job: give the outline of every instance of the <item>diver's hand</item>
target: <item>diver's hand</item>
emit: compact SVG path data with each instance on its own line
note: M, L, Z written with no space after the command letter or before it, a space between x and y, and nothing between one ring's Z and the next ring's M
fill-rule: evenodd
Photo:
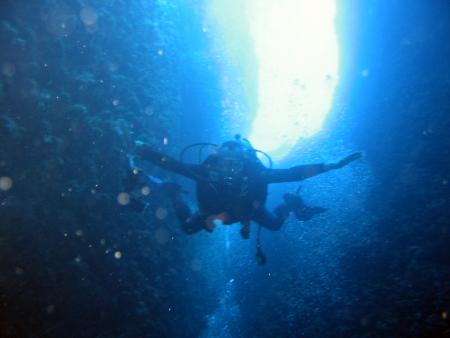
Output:
M362 152L356 152L346 157L338 162L339 163L334 164L334 169L339 169L356 160L362 157Z

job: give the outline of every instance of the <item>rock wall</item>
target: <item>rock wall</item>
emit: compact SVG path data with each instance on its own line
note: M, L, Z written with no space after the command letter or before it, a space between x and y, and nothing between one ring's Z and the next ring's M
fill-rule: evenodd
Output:
M193 23L182 20L191 10L191 6L162 1L48 1L2 1L0 8L0 77L0 215L0 274L0 336L5 337L31 336L42 337L80 337L195 336L204 322L201 312L192 311L190 304L211 296L200 273L183 267L189 266L186 238L178 229L167 200L156 191L150 191L149 205L144 213L135 213L124 180L130 173L127 155L133 152L133 141L137 139L159 146L173 155L180 141L181 121L186 93L181 86L187 75L183 70L183 52L190 34L184 27ZM164 178L168 175L153 167L153 172Z

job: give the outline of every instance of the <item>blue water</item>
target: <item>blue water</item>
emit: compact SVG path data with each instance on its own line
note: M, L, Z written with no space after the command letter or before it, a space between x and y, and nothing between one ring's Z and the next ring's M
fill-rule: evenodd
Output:
M151 185L135 193L126 188L136 139L177 158L183 147L195 142L224 142L237 133L249 136L258 110L258 63L244 9L235 2L224 3L223 17L212 16L209 1L82 1L75 0L3 1L0 9L0 337L448 337L450 301L450 132L450 43L450 3L446 1L336 1L336 32L339 45L339 79L330 109L320 132L295 144L288 155L275 161L276 169L302 164L335 162L353 152L362 150L364 157L346 167L297 183L271 185L267 205L271 209L277 205L285 192L294 192L301 185L300 193L308 205L328 207L328 211L302 223L291 216L279 231L261 230L261 241L268 263L262 267L255 262L257 225L251 224L250 240L241 239L238 225L218 225L212 233L185 234L177 222L169 197ZM148 175L182 184L189 192L186 199L194 210L196 203L193 183L148 163L142 165ZM222 32L229 19L234 40ZM139 212L132 202L138 198L146 207ZM195 150L186 155L188 161L197 162ZM233 41L243 48L230 49Z

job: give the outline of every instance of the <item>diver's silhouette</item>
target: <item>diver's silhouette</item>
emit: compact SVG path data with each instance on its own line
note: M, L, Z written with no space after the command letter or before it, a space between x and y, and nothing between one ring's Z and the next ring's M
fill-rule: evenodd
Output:
M316 214L328 210L320 207L307 207L298 194L288 193L284 195L284 201L271 212L265 207L268 184L300 181L334 169L338 169L361 157L361 153L355 153L336 163L326 164L314 164L294 166L288 169L274 169L264 166L257 156L258 152L265 154L261 151L254 149L248 141L237 135L234 140L228 141L219 146L205 143L194 144L193 146L215 146L215 153L211 154L200 164L188 164L156 151L144 144L138 143L137 155L142 159L153 163L167 170L194 180L196 184L198 211L193 213L183 199L181 186L175 183L152 180L168 193L172 201L176 215L186 233L192 234L202 230L212 231L214 227L214 220L220 219L224 224L241 223L241 234L244 238L248 238L250 221L254 221L261 226L271 230L278 230L292 211L298 220L305 221L310 219Z

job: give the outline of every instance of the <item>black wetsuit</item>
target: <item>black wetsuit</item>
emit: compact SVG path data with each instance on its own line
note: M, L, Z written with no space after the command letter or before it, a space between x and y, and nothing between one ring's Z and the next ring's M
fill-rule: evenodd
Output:
M149 161L167 170L191 179L196 182L197 197L199 210L192 214L190 208L182 199L180 194L174 194L172 197L176 214L184 230L188 233L194 233L203 229L208 230L207 222L210 217L218 217L225 224L231 224L237 222L243 223L253 221L268 229L279 230L291 210L287 203L282 203L271 212L265 207L268 184L300 181L320 174L335 168L333 165L321 164L300 165L285 169L270 169L265 167L257 157L243 161L243 167L238 176L233 178L230 182L224 179L220 167L220 159L218 155L209 155L202 164L186 164L147 147L140 152L142 159Z

